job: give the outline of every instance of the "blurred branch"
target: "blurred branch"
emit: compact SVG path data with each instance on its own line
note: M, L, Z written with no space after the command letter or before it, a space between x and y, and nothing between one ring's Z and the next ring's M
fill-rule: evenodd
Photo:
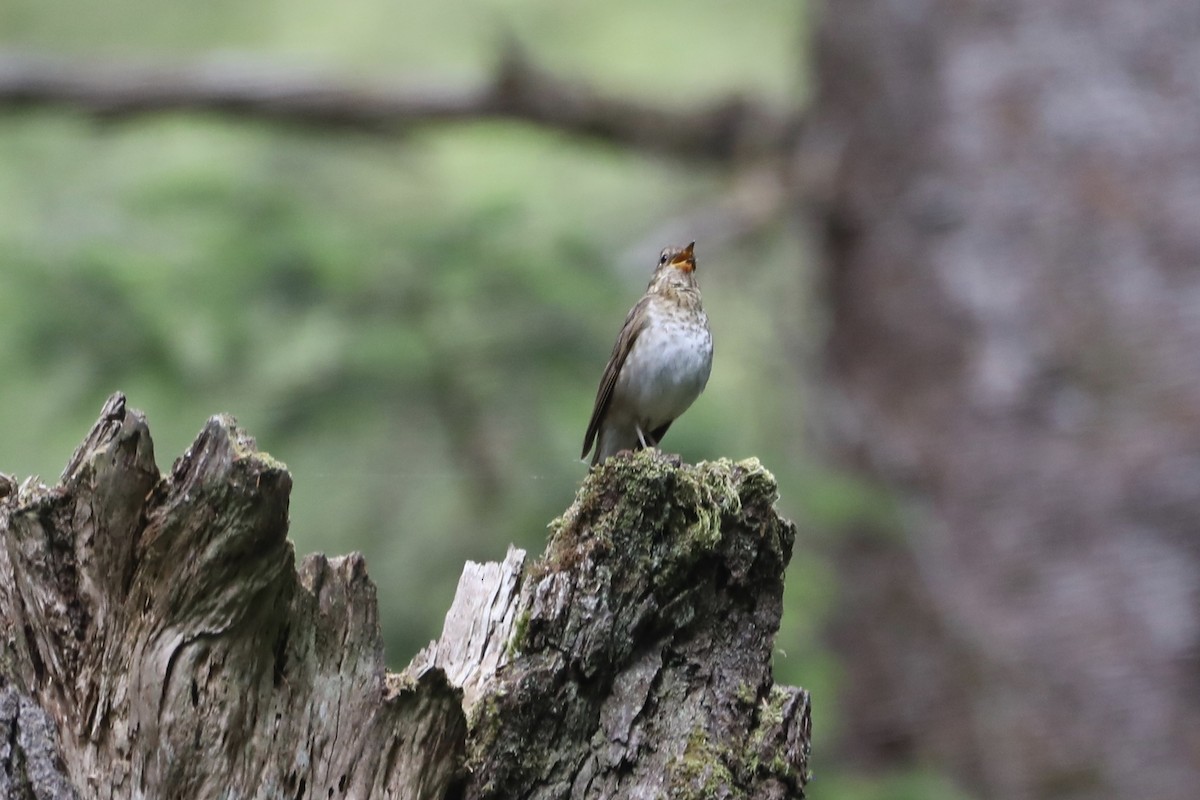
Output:
M799 111L778 108L737 95L694 108L670 108L606 94L586 82L561 78L530 62L519 48L509 47L491 80L477 86L455 87L419 84L406 87L354 84L308 70L269 68L260 64L207 62L184 66L91 61L0 51L0 111L28 107L63 107L107 119L180 111L202 111L234 117L393 135L415 125L493 119L516 120L633 149L690 159L723 162L773 155L791 150L798 137L802 121Z

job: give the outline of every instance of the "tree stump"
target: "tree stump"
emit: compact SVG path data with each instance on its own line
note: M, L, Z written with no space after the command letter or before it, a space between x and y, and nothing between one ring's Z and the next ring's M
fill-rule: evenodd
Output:
M55 487L0 480L0 734L0 789L8 796L39 798L450 798L801 797L807 779L810 730L808 693L773 685L769 661L795 529L774 512L775 480L755 460L682 466L657 452L616 458L589 474L574 503L556 523L545 554L532 564L516 549L501 564L467 565L442 635L397 675L385 671L374 587L361 556L308 556L297 567L287 532L290 475L227 416L214 416L167 475L159 475L145 418L114 394Z

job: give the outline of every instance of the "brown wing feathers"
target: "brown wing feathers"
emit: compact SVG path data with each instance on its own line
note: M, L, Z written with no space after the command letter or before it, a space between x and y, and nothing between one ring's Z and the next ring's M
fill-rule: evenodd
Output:
M629 312L624 322L600 382L592 415L587 430L581 457L586 457L592 447L611 400L616 381L622 367L635 341L645 327L647 317L645 311L650 298L646 295Z

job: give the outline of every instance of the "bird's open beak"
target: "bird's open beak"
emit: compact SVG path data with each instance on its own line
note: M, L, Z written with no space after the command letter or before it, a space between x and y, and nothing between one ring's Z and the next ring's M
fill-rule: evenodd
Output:
M686 272L692 272L695 268L695 261L693 253L695 242L693 241L680 251L672 260L672 265L679 269Z

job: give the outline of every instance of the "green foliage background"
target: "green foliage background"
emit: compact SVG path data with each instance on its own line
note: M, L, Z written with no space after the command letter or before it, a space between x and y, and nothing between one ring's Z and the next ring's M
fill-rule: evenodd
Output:
M661 245L694 239L717 347L708 391L672 429L665 445L688 459L758 456L779 477L782 509L801 523L776 662L777 678L815 691L818 749L836 726L837 667L820 650L816 635L837 589L820 547L822 533L887 510L877 497L815 465L804 449L802 373L819 330L812 317L799 217L717 246L681 220L724 197L732 178L720 170L653 158L507 123L428 127L392 138L312 131L183 114L106 125L59 110L0 115L0 470L54 479L111 391L122 389L149 417L161 469L185 449L208 415L229 411L293 472L292 533L298 553L363 551L377 585L390 663L399 668L438 631L464 559L499 560L510 542L538 553L549 521L566 507L586 470L577 456L599 376L624 313L640 294ZM189 62L216 54L381 82L483 82L507 37L517 38L541 64L614 91L675 107L740 91L793 107L806 96L805 8L788 0L581 3L543 0L284 2L261 0L191 4L122 0L101 4L8 0L0 6L0 45L76 55ZM938 779L908 776L880 784L834 771L813 797L950 796Z

